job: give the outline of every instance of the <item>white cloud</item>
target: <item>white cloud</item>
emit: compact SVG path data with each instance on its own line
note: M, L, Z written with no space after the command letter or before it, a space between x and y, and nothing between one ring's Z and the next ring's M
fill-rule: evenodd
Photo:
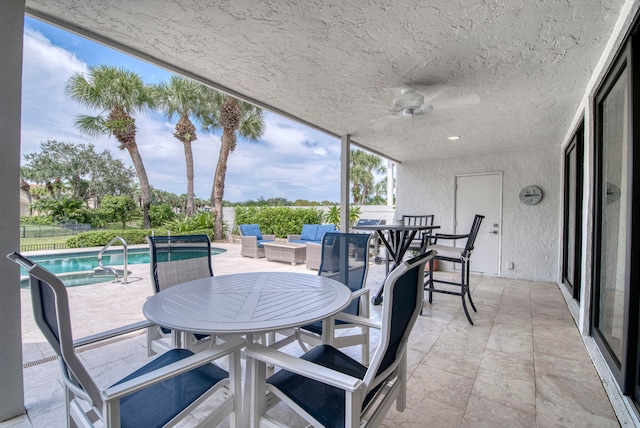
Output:
M242 201L259 198L284 197L288 199L339 200L340 162L340 143L337 139L269 112L265 112L266 130L259 143L250 143L239 139L236 149L229 157L225 186L225 200ZM114 138L102 137L93 140L83 136L75 129L73 122L76 114L97 114L69 101L63 92L67 80L76 72L87 72L89 67L78 55L53 44L41 33L27 27L24 34L23 96L22 119L22 154L39 150L40 143L50 139L74 143L91 142L100 150L108 149L127 165L132 165L128 152L116 149L118 145ZM183 145L173 137L174 123L170 123L157 112L136 116L138 146L150 182L153 187L179 194L186 193L186 171ZM220 135L200 134L192 146L195 176L194 183L197 198L209 199L220 147ZM126 67L126 64L111 64Z

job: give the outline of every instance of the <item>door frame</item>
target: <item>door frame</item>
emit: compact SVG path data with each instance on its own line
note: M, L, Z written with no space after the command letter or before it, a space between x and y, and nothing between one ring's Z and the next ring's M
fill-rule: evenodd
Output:
M501 258L502 250L503 222L502 218L503 216L503 171L489 171L491 172L455 174L454 176L453 197L453 215L454 233L468 233L468 230L462 231L458 231L457 218L458 207L457 206L457 195L458 177L473 177L482 176L497 175L499 180L498 189L498 215L499 229L497 255L497 273L494 275L500 277L502 268Z

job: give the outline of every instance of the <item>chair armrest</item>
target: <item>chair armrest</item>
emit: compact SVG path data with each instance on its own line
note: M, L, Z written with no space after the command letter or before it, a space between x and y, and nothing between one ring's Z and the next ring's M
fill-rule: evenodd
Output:
M127 325L110 330L74 340L73 346L75 348L88 345L97 342L109 339L153 326L156 324L148 320L144 320L139 322Z
M135 392L142 390L156 384L204 365L229 354L240 351L245 345L246 341L239 337L229 337L224 343L217 345L176 362L117 385L112 386L102 391L102 396L105 401L111 401L120 399Z
M353 324L363 325L368 327L373 328L381 329L381 323L377 321L372 320L368 318L358 316L341 312L334 315L333 318Z
M437 239L448 239L452 240L461 239L465 239L469 237L469 234L454 235L452 234L437 234L432 238Z
M266 363L271 365L280 367L292 372L347 391L355 391L362 385L362 381L359 379L300 358L289 355L271 348L256 344L251 344L246 347L245 352L246 356Z
M366 288L363 288L352 292L352 296L351 300L355 300L354 299L362 296L363 295L369 295L370 293L370 289Z
M301 235L287 235L287 239L288 241L295 240L299 240L301 239Z
M257 245L257 237L255 236L242 236L241 239L241 244L244 246L250 246L256 247Z
M263 234L262 236L263 240L274 240L276 239L276 235L274 234Z

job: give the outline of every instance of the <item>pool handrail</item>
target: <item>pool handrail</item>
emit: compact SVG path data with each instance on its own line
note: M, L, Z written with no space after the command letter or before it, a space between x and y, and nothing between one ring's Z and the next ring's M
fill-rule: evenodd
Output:
M116 236L106 245L99 251L97 256L98 262L98 266L103 269L112 272L115 277L114 283L118 281L118 273L113 267L109 266L104 266L102 263L102 256L103 252L107 250L110 246L118 240L122 242L123 246L124 254L123 275L123 279L122 284L127 284L128 268L127 269L128 249L127 244L123 237L119 236Z

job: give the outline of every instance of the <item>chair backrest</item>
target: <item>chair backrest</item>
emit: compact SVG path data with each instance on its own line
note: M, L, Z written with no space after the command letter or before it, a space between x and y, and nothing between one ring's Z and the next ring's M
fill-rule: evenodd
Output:
M262 234L260 228L258 224L241 224L238 228L241 236L256 236L258 240L262 240Z
M160 236L146 237L150 247L150 271L155 293L180 283L202 278L213 276L211 261L211 245L208 236L204 234L202 235L167 236Z
M434 215L403 215L402 218L404 225L432 226L434 221ZM428 230L422 231L414 237L416 238L413 241L410 249L417 250L419 249L422 250L426 249L428 242L424 242L432 236L432 229Z
M7 255L7 258L20 265L28 271L32 304L35 321L45 338L59 357L62 374L66 381L84 391L98 408L102 408L102 400L100 390L76 354L74 348L67 291L61 280L44 268L18 253L14 252Z
M436 255L436 250L430 250L404 262L390 273L385 281L383 296L382 326L380 336L380 340L368 369L363 380L369 391L377 387L395 371L404 355L409 335L416 321L422 307L425 264Z
M403 215L402 218L404 225L410 225L429 226L433 225L434 215Z
M326 232L322 241L322 248L321 263L319 268L318 275L328 277L338 281L349 287L352 291L356 291L360 289L364 286L367 276L369 263L368 254L369 241L372 234L358 233L346 233ZM355 315L359 315L360 301L360 297L351 301L345 312Z
M471 229L464 249L463 256L468 258L473 251L476 238L480 228L482 221L485 216L476 214L472 223Z

